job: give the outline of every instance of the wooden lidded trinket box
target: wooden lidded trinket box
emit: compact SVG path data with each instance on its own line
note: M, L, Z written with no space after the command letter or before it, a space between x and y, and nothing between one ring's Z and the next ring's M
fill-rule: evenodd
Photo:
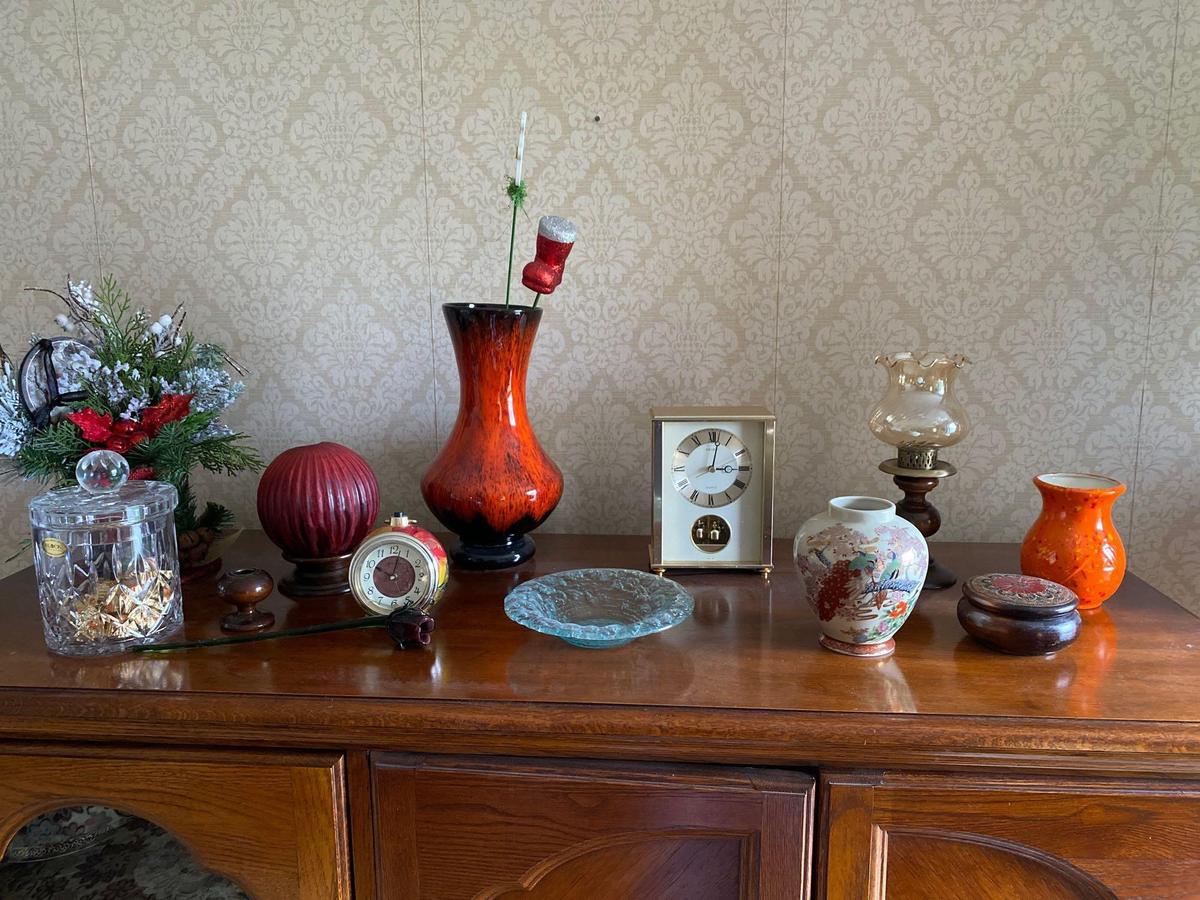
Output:
M1052 653L1075 641L1082 619L1077 610L1079 599L1074 592L1060 584L1037 577L1013 574L994 573L976 576L963 583L963 596L957 608L958 620L968 634L990 648L1017 655L1034 655Z

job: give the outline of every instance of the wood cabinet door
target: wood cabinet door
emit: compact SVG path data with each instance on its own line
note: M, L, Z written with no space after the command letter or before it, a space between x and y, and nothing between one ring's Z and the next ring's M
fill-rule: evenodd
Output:
M827 775L821 781L822 836L817 895L829 898L891 898L968 897L974 900L1019 897L1055 898L1200 897L1200 782L1070 780L897 774L879 776Z
M35 816L63 807L101 805L145 819L170 833L194 855L204 867L234 882L256 900L326 900L350 897L342 757L327 753L208 752L179 749L0 749L0 851L7 847L15 834Z
M802 774L761 770L565 762L537 764L517 761L382 755L373 767L380 896L391 898L527 898L531 900L699 900L806 897L808 893L813 780Z

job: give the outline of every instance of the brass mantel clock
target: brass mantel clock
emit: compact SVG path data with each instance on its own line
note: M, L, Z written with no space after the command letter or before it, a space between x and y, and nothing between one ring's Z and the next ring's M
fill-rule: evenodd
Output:
M755 569L767 574L772 567L773 471L775 431L775 417L763 407L664 407L651 410L653 426L653 504L650 568L660 574L669 569Z

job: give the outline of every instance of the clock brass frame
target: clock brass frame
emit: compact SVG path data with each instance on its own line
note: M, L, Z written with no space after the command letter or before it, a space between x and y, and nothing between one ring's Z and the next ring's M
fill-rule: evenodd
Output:
M657 407L651 409L652 433L652 528L649 552L651 571L662 576L668 569L752 569L768 576L773 567L772 537L773 523L773 492L776 416L764 407L758 406L705 407L689 406L685 407ZM763 492L762 513L762 542L758 561L733 563L715 560L696 560L676 561L663 559L663 488L674 490L672 485L664 485L662 467L664 451L663 426L667 422L700 423L747 422L763 423L763 449L761 461L755 461L754 477L761 478Z

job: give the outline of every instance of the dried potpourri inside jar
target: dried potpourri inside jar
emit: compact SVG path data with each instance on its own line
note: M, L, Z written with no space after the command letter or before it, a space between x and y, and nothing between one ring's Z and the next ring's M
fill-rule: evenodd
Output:
M36 575L47 647L54 653L77 656L108 654L166 639L179 630L183 619L178 570L178 555L173 513L178 501L177 490L170 484L154 481L128 481L129 467L124 457L112 451L98 450L83 456L76 468L77 487L62 488L36 497L30 504Z

